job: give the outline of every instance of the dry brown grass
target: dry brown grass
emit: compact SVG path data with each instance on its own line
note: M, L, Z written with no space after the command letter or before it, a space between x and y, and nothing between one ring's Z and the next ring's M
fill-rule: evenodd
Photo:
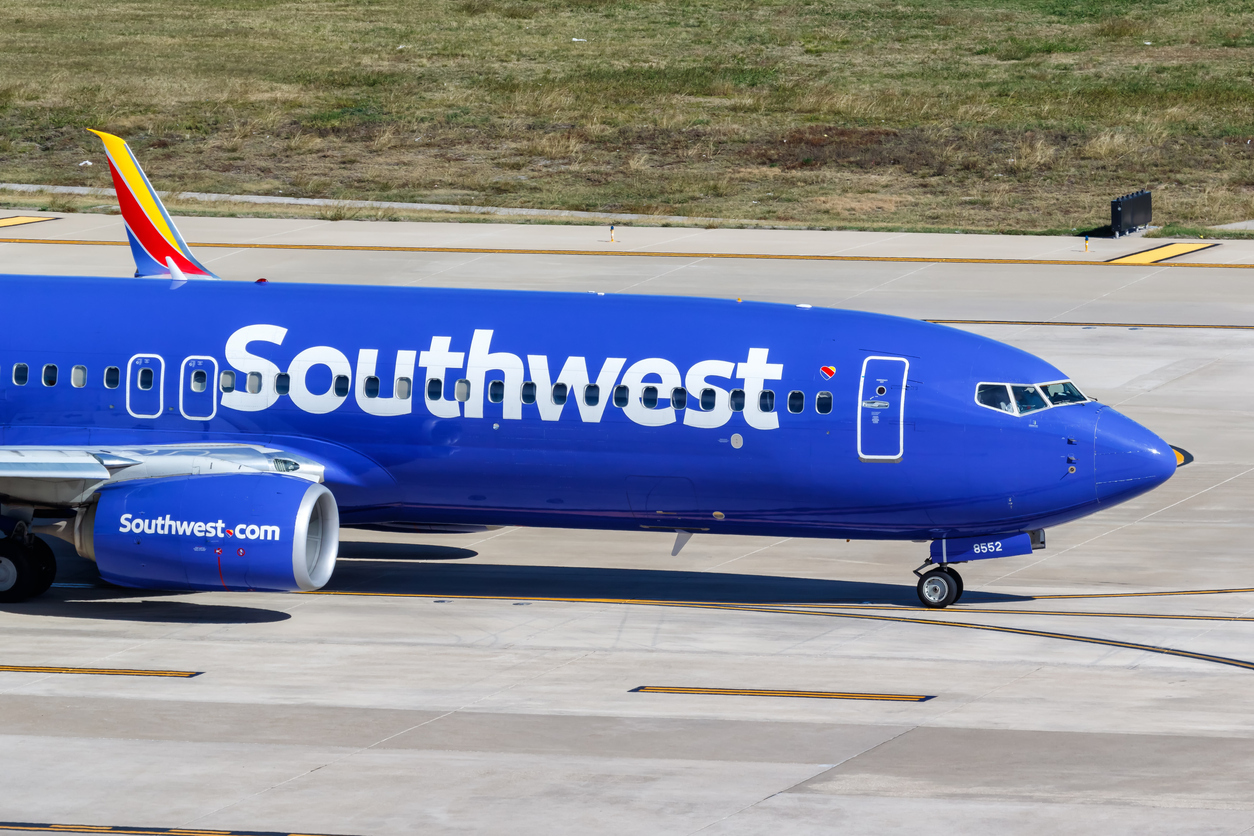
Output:
M1025 0L1011 7L989 0L954 6L921 0L815 2L708 0L666 5L649 0L458 0L231 4L162 0L139 6L117 0L31 0L0 6L0 181L108 186L105 166L77 167L101 150L81 128L95 125L125 136L162 189L678 214L812 225L1023 230L1085 229L1105 222L1110 197L1143 187L1155 189L1158 216L1200 224L1245 219L1254 188L1254 0L1217 5L1188 0L1152 9Z

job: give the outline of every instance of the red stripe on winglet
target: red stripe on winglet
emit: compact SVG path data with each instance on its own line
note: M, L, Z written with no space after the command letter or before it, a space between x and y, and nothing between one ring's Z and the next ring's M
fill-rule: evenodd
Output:
M141 207L110 158L109 166L114 182L120 208L125 222L141 245L156 262L165 266L167 257L173 258L175 264L183 273L191 275L206 275L202 269L191 262L158 231Z

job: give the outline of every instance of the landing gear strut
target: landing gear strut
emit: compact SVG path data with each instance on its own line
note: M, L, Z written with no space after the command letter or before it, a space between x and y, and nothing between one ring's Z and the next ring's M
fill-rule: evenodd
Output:
M915 574L919 576L917 591L918 596L923 605L929 608L944 608L956 602L961 598L964 588L961 575L951 566L947 564L925 571L915 570Z
M16 603L41 595L51 586L57 571L55 556L46 542L30 534L24 522L19 522L14 532L0 541L0 603Z

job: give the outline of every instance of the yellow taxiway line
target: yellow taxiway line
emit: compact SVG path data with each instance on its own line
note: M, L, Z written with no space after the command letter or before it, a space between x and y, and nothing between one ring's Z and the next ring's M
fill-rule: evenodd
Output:
M919 703L932 699L931 695L884 694L867 693L756 689L684 687L674 686L640 686L630 690L629 693L658 693L696 695L742 696L851 700L886 701Z
M326 836L317 834L262 831L214 830L191 828L159 828L42 823L14 822L0 822L0 831L29 832L128 834L136 836Z
M706 259L790 260L801 261L966 264L998 265L1133 266L1131 262L1052 259L965 258L906 256L682 252L661 251L448 247L252 243L194 242L188 245L193 248L256 249L266 250L416 253L534 255ZM0 238L0 243L15 244L50 244L80 246L128 246L128 242L72 239ZM1254 263L1198 263L1160 262L1157 266L1254 269Z
M0 665L0 672L34 673L47 674L71 674L177 678L191 678L199 675L203 672L192 671L124 669L70 667L50 666L32 666Z

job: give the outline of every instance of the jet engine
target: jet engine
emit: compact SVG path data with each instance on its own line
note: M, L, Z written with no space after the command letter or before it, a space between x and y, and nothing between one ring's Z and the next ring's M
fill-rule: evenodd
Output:
M329 580L335 566L339 539L339 516L336 501L326 486L278 473L232 473L213 475L195 475L125 481L106 486L75 521L74 542L80 554L96 562L103 579L119 585L138 588L214 590L310 591L320 588Z

